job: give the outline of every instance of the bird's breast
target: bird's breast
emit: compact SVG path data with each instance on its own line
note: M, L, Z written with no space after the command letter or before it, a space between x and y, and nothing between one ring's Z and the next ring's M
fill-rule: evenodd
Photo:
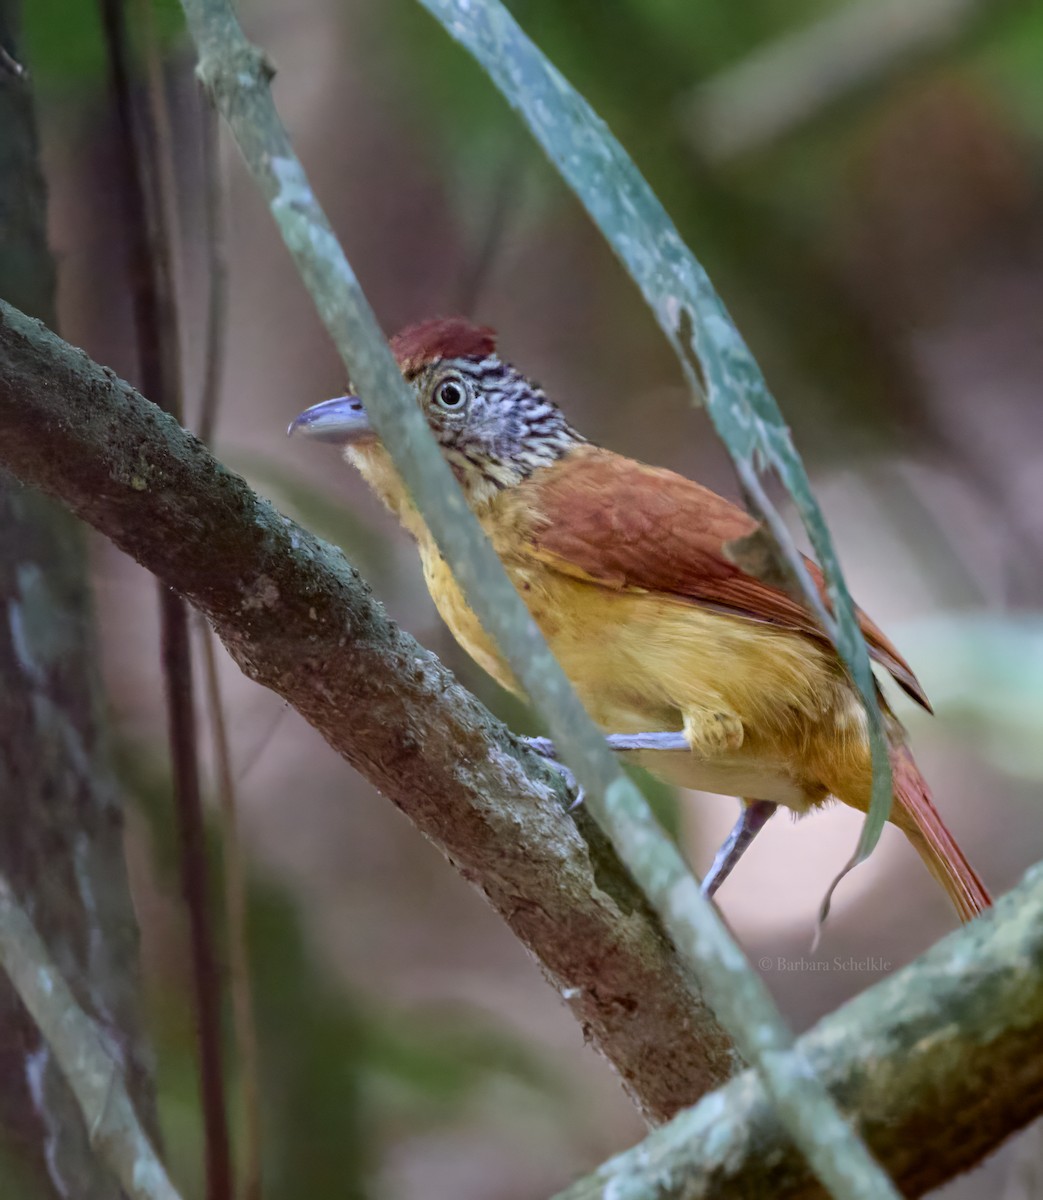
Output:
M531 557L514 555L498 547L505 568L594 721L608 733L640 733L681 730L687 712L720 708L740 715L746 733L741 747L708 758L674 751L644 751L632 759L662 778L686 788L772 800L801 811L823 795L821 788L809 783L800 769L810 732L820 728L833 738L833 707L837 694L836 670L806 637L649 593L617 591L566 576ZM422 553L425 578L441 617L470 656L506 689L522 693L513 673L466 601L452 573L433 547Z
M521 690L509 666L491 638L487 635L467 601L456 579L432 540L420 543L421 557L425 581L437 611L456 640L477 664L507 690L517 693Z

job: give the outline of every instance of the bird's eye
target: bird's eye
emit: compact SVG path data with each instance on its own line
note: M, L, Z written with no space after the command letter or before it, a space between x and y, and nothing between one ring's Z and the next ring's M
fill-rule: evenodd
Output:
M440 407L446 410L453 411L461 409L464 405L466 398L466 392L463 384L457 380L447 379L440 383L435 392L435 400Z

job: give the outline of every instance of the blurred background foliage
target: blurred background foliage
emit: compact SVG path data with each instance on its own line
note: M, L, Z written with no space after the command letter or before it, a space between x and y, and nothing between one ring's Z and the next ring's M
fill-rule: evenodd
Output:
M827 510L855 595L896 638L936 702L938 719L915 721L916 748L951 826L996 892L1043 855L1038 791L1043 768L1043 434L1038 381L1043 375L1042 2L961 3L909 53L863 75L864 39L841 40L821 79L770 71L771 55L875 0L516 0L511 12L624 142L713 278L769 376ZM474 892L295 717L229 669L223 673L251 874L250 929L261 1046L266 1196L528 1200L548 1193L642 1134L637 1117L556 996ZM274 91L297 147L387 330L432 313L463 311L499 327L505 354L543 382L592 438L736 494L730 470L703 417L690 412L678 369L631 285L479 68L412 0L242 0L243 23L279 67ZM518 730L533 731L532 718L464 658L434 617L409 546L336 458L283 441L288 419L346 384L252 187L226 144L221 155L232 291L218 452L295 517L345 548L398 618ZM184 928L177 901L151 584L136 568L99 543L93 557L112 715L133 815L128 836L168 1157L187 1198L202 1194ZM119 371L134 369L103 48L90 0L33 0L25 6L27 42L45 144L64 334ZM864 971L768 972L768 983L798 1028L917 954L952 925L948 906L899 839L891 838L843 887L820 956L875 963ZM817 899L854 842L858 817L835 813L769 829L722 892L722 907L755 961L806 957ZM198 383L206 291L198 98L176 0L158 3L174 132L180 275L190 399ZM654 792L659 809L700 869L734 816L729 801ZM945 1193L961 1200L996 1195L1039 1147L1020 1141ZM811 84L816 103L784 130L747 123ZM744 142L724 97L743 78ZM908 0L910 23L946 5Z

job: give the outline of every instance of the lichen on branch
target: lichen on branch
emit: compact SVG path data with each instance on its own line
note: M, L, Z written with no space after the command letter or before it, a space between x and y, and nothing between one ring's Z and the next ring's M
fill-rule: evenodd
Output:
M948 936L916 961L827 1016L798 1042L802 1053L840 1102L906 1197L920 1196L974 1165L1043 1110L1043 867L1039 865L982 917ZM748 1071L561 1194L555 1200L726 1200L739 1196L770 1196L777 1200L819 1200L824 1193L789 1140L756 1076Z

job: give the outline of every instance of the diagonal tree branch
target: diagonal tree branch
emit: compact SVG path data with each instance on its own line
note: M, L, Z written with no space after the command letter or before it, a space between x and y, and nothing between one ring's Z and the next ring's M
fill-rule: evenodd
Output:
M282 695L432 840L485 896L534 955L592 1041L614 1063L631 1095L651 1120L663 1120L727 1078L737 1062L730 1041L704 1002L695 981L601 833L586 815L567 816L561 779L462 688L436 658L392 624L343 556L284 517L209 454L199 441L114 375L37 323L0 301L0 460L26 482L54 495L203 611L244 673Z
M843 1108L856 1119L864 1138L906 1197L918 1197L975 1164L1043 1110L1043 866L1038 865L984 917L950 935L909 966L832 1013L800 1040L799 1047ZM556 1200L718 1200L739 1196L770 1196L775 1200L818 1200L824 1193L790 1143L754 1073L749 1071L559 1195Z

